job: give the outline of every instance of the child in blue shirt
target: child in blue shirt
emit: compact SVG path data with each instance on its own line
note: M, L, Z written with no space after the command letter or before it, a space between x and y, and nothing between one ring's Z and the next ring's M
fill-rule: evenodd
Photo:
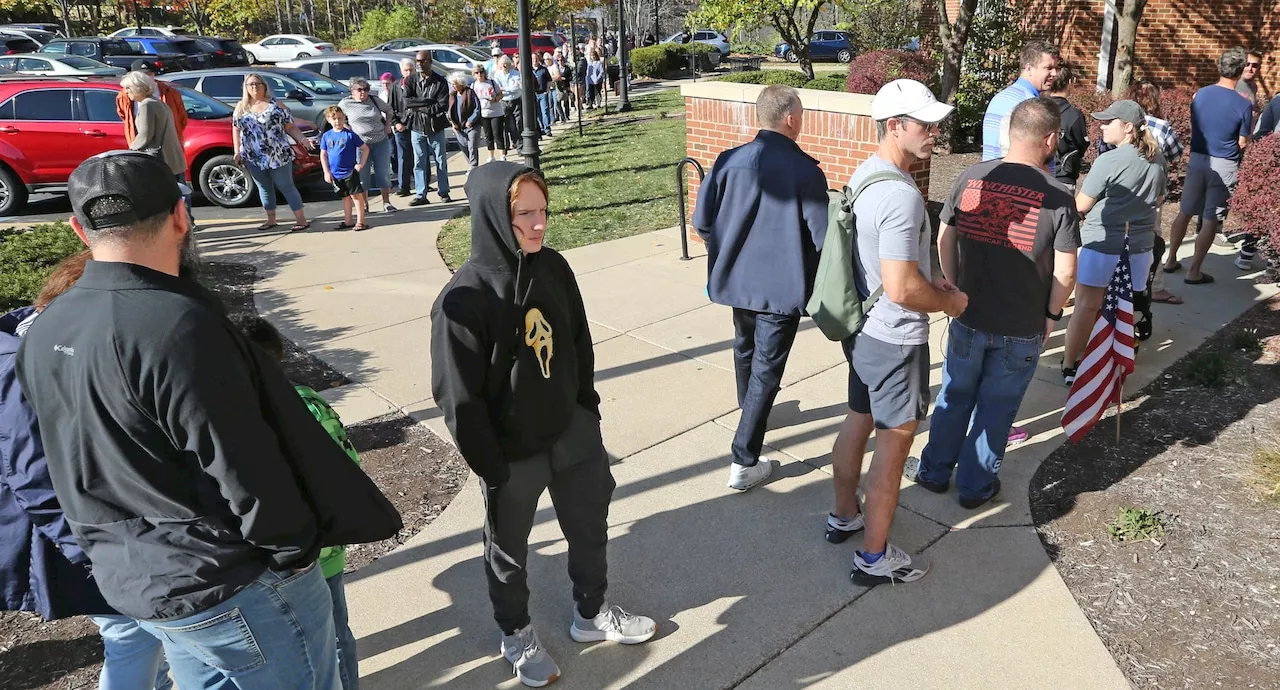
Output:
M320 148L323 154L321 158L325 181L332 184L344 201L344 222L336 227L340 229L353 228L357 232L368 228L365 221L366 195L359 173L369 160L369 148L359 136L349 128L346 114L337 106L331 106L325 109L325 116L332 128L321 137ZM355 223L351 222L353 207L356 215Z

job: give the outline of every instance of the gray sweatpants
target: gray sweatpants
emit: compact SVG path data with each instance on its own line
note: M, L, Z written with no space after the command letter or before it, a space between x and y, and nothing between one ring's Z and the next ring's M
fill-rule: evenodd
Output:
M528 541L540 497L549 488L557 519L568 543L568 572L573 585L573 597L581 613L593 615L603 605L607 584L607 514L615 484L601 437L599 419L581 407L576 408L570 426L549 451L510 464L511 478L499 487L483 488L486 507L484 530L485 568L495 620L506 636L529 624L527 570Z

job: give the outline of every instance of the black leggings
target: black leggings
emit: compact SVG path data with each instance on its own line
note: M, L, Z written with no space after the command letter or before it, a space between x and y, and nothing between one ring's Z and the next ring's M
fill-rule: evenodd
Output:
M508 150L507 129L506 117L502 116L480 118L482 130L484 134L488 150L491 152L495 150L495 146L505 152Z

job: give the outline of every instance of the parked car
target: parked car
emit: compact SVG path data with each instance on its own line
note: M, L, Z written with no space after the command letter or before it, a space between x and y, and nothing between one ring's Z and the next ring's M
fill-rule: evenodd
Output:
M337 104L350 93L347 87L336 81L311 71L281 67L253 67L195 71L163 75L159 78L172 83L194 89L225 103L233 105L243 97L243 81L249 73L259 74L266 80L273 97L281 101L296 119L309 122L322 132L331 128L322 113L326 107Z
M389 41L374 47L364 52L381 51L415 51L424 46L434 45L434 42L424 38L401 38Z
M249 65L248 54L238 40L219 37L197 36L192 39L211 55L212 67L235 67Z
M121 67L111 66L93 59L70 55L59 56L36 54L20 54L0 57L0 66L16 73L32 75L87 76L121 76L128 70Z
M29 38L10 35L0 35L0 53L7 55L11 55L38 52L41 48L40 44Z
M48 23L19 23L6 24L5 26L17 28L28 28L52 34L55 37L60 37L65 38L64 28L62 24Z
M136 51L123 39L92 37L60 39L52 41L39 50L39 54L48 54L53 56L72 55L93 59L110 65L129 69L135 60L146 59L155 63L158 72L174 71L180 69L180 64L176 61L167 63Z
M276 67L310 71L349 86L350 80L358 77L366 79L372 83L377 81L381 74L388 72L399 77L399 59L410 54L387 53L381 52L374 54L337 55L319 58L308 58L277 63ZM432 71L447 78L450 70L433 62Z
M0 215L11 215L21 211L31 193L65 193L68 176L84 159L100 153L125 148L123 124L116 114L115 101L119 87L114 79L62 77L10 78L0 81ZM251 177L232 160L233 149L229 106L187 89L180 89L190 117L183 135L184 152L188 165L188 177L208 200L222 206L243 206L258 198ZM318 156L308 153L295 160L294 175L305 182L319 176L320 164Z
M42 46L58 37L55 34L27 27L0 26L0 35L5 35L31 39L39 45Z
M384 55L388 52L401 53L406 56L411 56L422 50L430 51L433 58L433 64L441 65L447 72L462 71L469 74L475 65L488 62L492 57L487 50L481 50L475 47L452 44L431 43L410 44L402 48L386 49L379 47L361 52L363 54ZM389 43L400 43L398 40ZM392 74L399 74L394 70Z
M183 52L178 46L179 40L167 37L138 36L124 39L136 52L143 53L148 56L148 60L157 64L170 64L177 65L176 70L209 68L210 62L208 54L200 51L193 41L182 39L197 51L195 55L189 55Z
M857 55L844 31L825 30L815 32L809 42L810 60L815 61L833 60L842 63L849 63ZM795 53L787 43L781 42L775 47L774 54L793 63L799 62L799 55Z
M305 58L326 53L333 53L337 51L332 43L326 42L319 38L298 34L281 34L267 37L258 43L250 43L243 46L248 54L250 64L263 63L274 63L279 61Z
M161 27L146 26L142 27L128 27L120 29L110 34L109 37L160 36L174 36L189 35L194 33L184 28L175 26Z
M724 57L730 54L731 50L728 40L724 35L714 30L698 29L693 32L682 31L660 42L663 43L677 43L686 44L690 42L700 42L711 46Z
M501 33L487 36L471 46L486 53L496 44L506 55L513 56L518 52L518 33ZM530 34L531 47L535 53L550 52L564 43L563 39L557 34L546 32L539 32Z

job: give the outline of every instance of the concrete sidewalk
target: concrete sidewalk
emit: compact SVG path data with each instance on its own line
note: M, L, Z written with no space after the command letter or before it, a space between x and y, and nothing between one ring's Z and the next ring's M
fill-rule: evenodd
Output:
M840 349L806 322L796 342L770 423L766 452L781 463L775 480L743 496L724 487L736 414L730 312L704 297L705 260L680 261L675 229L569 251L592 323L605 439L618 485L611 510L611 600L659 620L659 637L644 646L578 645L566 633L572 619L564 540L545 500L531 538L532 613L543 641L565 671L558 688L717 688L721 687L1126 688L1128 684L1052 567L1031 525L1026 486L1040 461L1062 442L1058 420L1066 394L1059 373L1062 331L1055 334L1018 418L1034 435L1005 458L1001 499L977 512L959 509L954 493L937 495L906 485L892 534L895 543L933 558L933 571L919 583L866 590L852 586L847 577L857 539L836 547L821 539L830 500L829 450L845 410L846 369ZM377 227L364 233L313 231L285 236L226 225L199 233L207 257L253 263L260 271L258 308L289 337L358 382L328 393L348 424L399 409L444 434L429 388L429 308L449 276L434 247L438 228L460 203L372 216ZM347 593L365 688L516 687L508 666L500 660L480 559L481 499L474 479L434 523L395 552L348 577ZM1128 388L1134 392L1217 329L1272 291L1240 275L1221 253L1205 266L1220 282L1198 288L1169 281L1187 305L1157 305L1156 335L1144 348ZM940 381L942 323L934 323L933 385ZM927 438L927 425L917 438L917 452Z

